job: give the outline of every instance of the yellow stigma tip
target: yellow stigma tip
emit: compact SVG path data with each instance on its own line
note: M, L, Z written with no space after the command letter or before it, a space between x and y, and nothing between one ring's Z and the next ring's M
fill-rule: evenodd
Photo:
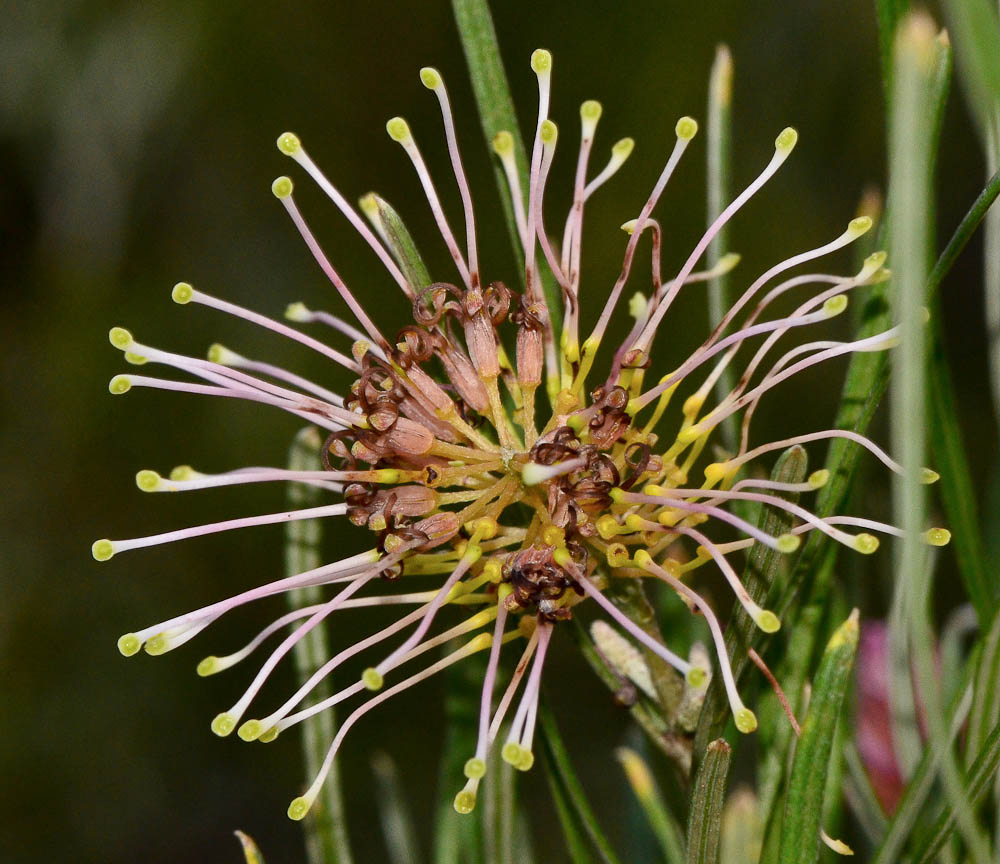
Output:
M92 554L95 560L103 562L109 560L114 554L113 542L105 538L92 543Z
M162 480L161 476L157 472L147 469L139 471L136 475L136 483L138 488L145 492L152 492L157 490Z
M419 71L421 81L426 88L433 90L440 86L442 82L441 74L434 67L424 67Z
M798 137L798 132L792 127L787 127L775 138L775 146L776 150L783 152L787 154L795 147Z
M692 688L699 689L703 688L707 684L708 676L703 668L695 666L691 666L688 671L686 678L688 683Z
M184 305L190 302L193 298L193 288L189 283L183 282L179 282L172 288L171 296L174 302L180 305Z
M288 817L295 821L301 821L307 814L310 808L310 803L305 797L301 796L294 799L290 804L287 811Z
M512 134L508 131L500 131L493 137L493 149L499 155L504 156L512 153L514 145Z
M523 772L530 770L534 763L535 759L531 750L522 749L521 755L520 759L515 767L519 770Z
M644 569L652 563L652 557L648 551L644 549L639 549L634 554L634 561L637 566Z
M522 751L520 745L515 741L507 741L504 745L501 751L501 756L504 761L512 765L517 766L521 758Z
M884 264L887 259L887 251L878 251L866 257L864 263L866 268L875 271L879 270Z
M823 310L828 316L833 317L843 312L846 308L848 304L848 299L846 295L842 294L827 299L823 305Z
M462 815L466 815L472 812L475 808L477 796L475 792L462 789L455 797L453 804L455 811Z
M755 622L760 629L766 633L776 633L780 628L780 619L772 612L768 610L762 610L756 617Z
M580 111L581 117L584 122L595 123L601 117L603 109L601 103L595 100L586 100L581 105Z
M689 116L684 116L679 119L676 124L675 129L676 134L679 139L688 141L694 138L698 130L698 122Z
M618 160L623 161L629 157L634 148L635 144L634 138L627 137L620 140L613 145L612 150L613 157Z
M853 545L856 550L864 554L872 554L878 549L880 544L878 538L873 535L866 533L860 533L854 538Z
M301 142L297 135L291 132L286 132L279 136L276 142L278 149L286 155L293 156L301 150Z
M384 681L383 675L374 668L370 667L363 671L361 680L366 688L371 691L375 691L380 690L383 685Z
M537 49L532 53L530 62L532 70L539 75L545 74L551 72L552 62L552 57L550 51L543 49Z
M921 469L920 482L926 485L935 483L940 477L939 473L932 469L925 467Z
M116 375L109 383L109 392L113 395L121 395L127 392L131 389L131 382L127 375Z
M206 657L201 660L196 668L196 671L199 677L207 677L213 674L217 671L218 659L216 656L212 655Z
M558 134L558 130L556 124L552 121L547 119L542 122L540 129L540 136L542 143L548 146L553 146L556 142Z
M386 129L390 137L394 140L401 143L409 140L411 136L410 129L407 122L402 117L394 117L387 122Z
M275 197L279 199L284 199L291 195L294 187L292 180L286 176L280 176L273 181L271 185L271 190Z
M249 742L253 741L260 737L261 733L264 731L259 721L255 719L251 719L242 724L238 730L238 736L243 740Z
M734 715L735 725L740 732L746 734L752 733L757 727L757 719L753 711L744 707L736 711Z
M797 535L786 533L778 537L776 544L778 551L787 554L794 552L799 548L801 541Z
M851 220L848 226L848 231L852 236L857 237L862 235L869 231L873 224L870 216L860 216Z
M151 656L159 656L167 652L170 646L167 638L165 634L161 633L150 638L146 643L144 647L147 654Z
M234 730L236 723L236 718L227 712L222 712L215 717L211 724L211 730L217 735L221 737L228 736Z
M930 545L937 546L945 546L950 542L951 534L949 530L942 528L932 528L923 533L923 540Z
M128 633L120 637L117 642L118 649L123 656L128 657L133 656L139 652L142 646L142 642L136 634L132 633Z
M482 778L486 773L486 765L484 760L474 757L467 760L464 766L464 773L467 778L474 779Z
M120 327L113 327L109 332L109 340L112 345L120 350L124 350L132 344L133 340L132 334L127 329Z
M807 483L813 489L818 489L826 485L829 479L830 473L827 469L820 469L810 474Z

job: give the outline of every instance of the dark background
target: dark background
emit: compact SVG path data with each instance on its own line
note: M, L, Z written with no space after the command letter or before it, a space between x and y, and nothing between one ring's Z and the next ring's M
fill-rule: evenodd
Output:
M344 377L306 352L204 308L174 306L168 291L180 279L275 317L293 300L336 310L339 304L267 187L285 171L298 181L297 200L339 270L385 331L404 324L406 308L362 241L272 142L291 127L350 201L373 188L390 199L410 223L438 279L452 276L407 159L384 133L384 120L398 112L410 119L456 227L462 223L443 148L436 102L417 80L419 66L436 64L449 84L474 192L486 277L516 281L489 163L447 2L143 3L9 0L0 32L0 223L4 280L0 593L0 858L8 862L240 861L232 829L251 832L271 862L301 860L300 829L283 816L302 779L295 737L262 748L212 736L208 722L243 689L245 669L199 681L193 667L204 654L229 651L284 607L261 605L234 616L167 657L122 659L114 647L119 634L218 599L281 573L281 534L277 527L130 553L98 566L88 548L98 536L127 537L283 507L280 489L218 490L191 496L141 496L131 479L137 469L187 463L212 471L253 464L282 464L295 421L263 408L147 391L112 399L105 384L124 364L105 336L111 325L127 325L143 342L196 355L214 340L343 388ZM884 116L873 9L868 1L577 3L496 3L496 24L523 125L533 123L535 84L527 62L532 48L546 46L555 55L553 117L564 130L547 200L554 224L568 200L580 100L598 97L605 106L593 162L599 168L612 141L626 134L638 139L633 159L588 208L583 289L591 316L617 274L624 239L616 226L636 214L672 145L674 121L686 112L703 120L707 78L717 41L730 44L735 60L735 182L748 183L770 156L775 133L790 123L800 130L799 146L780 174L733 223L730 245L742 254L741 284L771 264L840 234L867 186L885 188ZM368 761L377 748L395 757L421 826L429 826L439 746L439 686L433 683L365 719L343 749L349 810L357 860L382 859ZM563 638L545 674L570 747L614 837L622 836L624 785L612 754L627 724ZM974 243L943 288L946 325L971 457L984 487L995 438L985 385L978 245ZM946 236L976 193L983 173L978 144L955 89L946 121L939 175L939 227ZM666 230L665 270L683 260L704 223L704 139L694 143L656 211ZM761 409L758 435L792 434L831 423L843 365L792 382ZM550 861L561 840L539 771L526 778L530 823ZM661 357L701 336L706 312L694 290L660 341ZM359 612L333 628L338 642L372 627ZM361 549L362 533L330 528L329 547ZM887 478L875 471L863 497L879 512ZM848 251L830 261L831 272L848 272L854 264ZM878 614L883 595L876 586L866 596L869 614Z

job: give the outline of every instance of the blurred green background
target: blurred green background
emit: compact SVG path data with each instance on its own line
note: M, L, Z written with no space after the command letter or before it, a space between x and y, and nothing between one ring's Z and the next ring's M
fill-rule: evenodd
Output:
M99 566L88 553L95 538L138 536L205 521L283 509L282 489L217 490L193 496L141 496L131 479L136 470L186 463L210 470L281 463L297 423L268 409L145 390L112 399L105 384L124 364L105 336L110 325L129 326L141 341L197 355L213 340L344 388L346 378L303 351L209 310L174 306L168 292L178 279L276 317L293 300L338 311L337 301L268 188L272 177L288 171L298 182L298 202L337 268L386 331L404 324L407 309L360 239L272 143L291 127L349 200L374 189L396 205L415 233L437 279L453 278L410 165L382 128L388 116L404 114L424 148L455 226L460 223L434 100L417 80L419 66L435 64L449 84L476 199L486 277L517 280L448 2L146 3L10 0L0 30L0 220L4 242L2 505L0 632L0 858L7 862L238 861L235 827L253 834L270 861L302 860L300 829L283 812L301 785L300 753L294 735L263 748L212 736L208 722L243 690L246 669L203 681L193 675L198 658L233 649L283 609L280 600L243 611L165 658L120 658L114 640L121 634L280 575L281 529L264 529L131 553ZM780 259L838 235L867 187L884 188L884 117L873 9L868 0L773 2L518 3L496 4L494 14L522 123L531 123L536 90L527 60L533 47L547 46L555 56L553 117L565 131L546 203L561 220L568 199L580 100L597 97L605 105L594 161L623 134L638 139L633 159L588 209L583 292L601 301L618 271L624 239L616 226L636 214L670 149L676 117L686 112L703 119L707 78L716 43L729 43L735 60L735 183L749 182L768 158L776 132L789 123L801 131L798 148L781 173L732 224L731 246L743 254L737 285ZM352 835L358 861L383 859L370 772L371 753L380 748L396 758L425 840L429 834L440 739L440 686L432 683L365 719L342 751ZM569 747L613 837L627 831L624 784L612 755L628 724L563 638L545 675ZM977 240L943 287L945 320L972 463L984 488L993 457L994 427L987 401ZM982 185L979 146L956 89L947 115L940 166L938 226L946 236ZM843 368L830 367L789 385L761 408L754 435L793 434L830 424ZM696 139L657 211L667 234L665 271L685 257L704 223L704 145ZM523 781L542 860L558 860L561 837L538 770ZM663 368L705 329L701 295L692 290L659 345ZM372 619L355 612L331 630L338 644L372 628ZM880 512L888 481L873 470L860 510ZM361 549L362 533L330 529L328 547ZM884 595L876 580L864 597L868 614L879 614ZM831 273L852 269L849 251L830 263ZM269 698L291 682L285 672Z

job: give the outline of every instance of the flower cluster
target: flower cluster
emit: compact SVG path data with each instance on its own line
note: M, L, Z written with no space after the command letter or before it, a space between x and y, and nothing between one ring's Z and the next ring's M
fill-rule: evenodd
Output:
M622 227L628 235L622 266L593 328L581 341L581 259L584 216L589 201L627 160L632 139L616 142L606 166L592 177L588 166L602 105L584 101L575 182L560 240L553 240L543 221L544 197L559 132L548 116L553 58L542 49L530 57L540 93L526 191L522 186L512 133L499 133L493 145L506 176L523 257L522 291L481 277L472 197L461 160L449 98L440 73L425 67L420 79L440 102L446 145L463 206L464 244L452 230L414 136L403 118L390 119L386 129L411 160L458 275L456 282L429 281L394 210L374 194L364 197L358 214L289 132L278 137L278 148L305 170L370 246L412 310L413 322L389 339L340 277L293 201L293 180L280 176L271 187L355 322L294 303L285 314L293 323L325 325L353 344L345 352L290 326L180 283L172 290L175 302L211 307L298 342L348 371L355 381L343 396L280 367L252 360L216 344L205 360L150 347L116 326L109 337L130 362L170 366L194 381L123 373L110 382L115 395L138 386L248 400L288 411L324 431L321 471L252 467L209 476L183 467L166 477L145 469L136 476L141 490L176 492L265 481L306 484L332 494L335 503L215 523L131 540L98 540L92 554L102 562L124 551L252 526L340 516L373 533L371 549L264 585L121 637L120 652L162 654L186 642L236 607L304 586L330 586L329 600L280 616L238 652L201 661L199 675L212 675L244 660L271 636L293 627L266 659L242 696L211 723L216 734L266 741L320 711L355 696L364 698L342 724L314 783L288 808L291 818L302 819L317 795L344 737L364 714L395 695L476 652L488 652L476 747L465 767L467 782L454 801L459 813L472 811L491 750L503 728L502 758L521 769L530 769L543 666L554 630L586 599L683 676L689 689L704 689L708 663L680 656L635 624L605 594L613 579L647 577L667 584L707 621L736 727L751 733L757 720L739 697L714 609L686 583L684 574L713 561L758 627L773 633L780 620L752 601L730 559L756 543L790 554L807 532L818 531L862 554L876 550L878 533L898 534L893 526L855 517L820 518L779 494L813 492L828 480L822 469L798 484L763 480L743 470L750 462L789 447L843 436L866 448L893 472L901 467L866 437L835 429L750 446L752 417L762 397L791 376L843 354L889 349L898 336L894 329L857 341L811 341L772 357L782 336L826 321L844 310L850 290L886 278L885 253L873 253L854 276L783 273L845 247L870 229L871 219L857 217L837 238L776 264L750 283L701 345L666 376L648 380L655 340L676 297L687 286L733 269L739 256L725 255L707 272L694 270L719 230L774 176L797 144L795 129L782 130L766 167L720 214L673 276L661 275L664 238L652 212L699 127L691 117L681 117L667 163L637 216ZM249 719L248 711L271 672L306 634L336 611L388 604L412 609L383 629L337 652L279 707ZM643 235L651 239L651 287L627 303L634 325L595 378L594 367L612 316L625 314L622 299ZM360 679L309 708L302 705L313 688L352 656L372 656ZM733 501L778 507L795 519L789 532L772 537L732 512ZM714 462L703 457L714 429L734 413L740 417L738 450ZM716 383L749 343L758 343L729 395L710 404ZM503 646L512 641L524 645L498 702L494 700ZM773 302L799 287L811 289L793 312L769 318ZM687 388L673 432L661 429L676 391ZM412 576L438 574L434 590L406 592ZM421 667L423 656L459 638L462 647ZM934 528L925 535L929 543L947 543L947 531ZM561 304L546 302L544 280L552 280ZM439 624L447 605L460 614L446 629ZM713 526L737 537L727 543L712 539Z

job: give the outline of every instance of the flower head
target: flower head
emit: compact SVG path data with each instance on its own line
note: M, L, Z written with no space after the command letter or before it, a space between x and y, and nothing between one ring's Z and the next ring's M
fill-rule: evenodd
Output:
M697 349L655 382L648 377L670 306L684 288L736 267L738 255L724 255L710 270L695 270L721 228L775 175L797 144L796 130L783 129L763 170L720 214L675 273L663 275L663 235L652 213L699 128L691 117L678 119L672 148L648 198L622 227L627 236L622 266L591 331L583 334L581 277L584 216L591 198L619 170L633 149L632 138L615 143L603 170L591 172L590 158L602 109L594 100L583 102L573 194L556 242L542 219L548 178L560 134L548 116L553 57L541 49L530 57L540 93L527 184L523 189L511 133L499 133L493 144L507 181L522 254L523 280L514 287L482 277L474 212L447 90L437 69L421 69L420 80L439 100L447 149L463 208L463 230L455 234L408 122L394 117L385 127L412 163L458 279L431 282L397 213L375 194L361 199L363 218L321 171L292 132L279 136L277 146L314 180L370 246L412 312L412 322L389 339L334 268L295 204L292 178L280 176L271 187L346 308L348 319L293 303L285 313L292 323L327 325L342 348L180 282L172 291L176 303L211 307L301 343L349 372L354 382L344 394L215 344L204 360L149 347L118 326L109 337L131 363L166 365L189 376L187 381L124 373L111 380L112 394L145 387L253 401L292 413L318 428L323 470L244 468L213 476L182 467L165 477L146 469L135 480L147 492L178 492L218 486L282 481L313 486L330 495L330 503L126 540L98 540L92 554L102 562L121 552L222 531L305 519L344 518L373 535L368 551L272 582L121 637L120 652L162 654L190 640L225 613L250 602L305 586L330 586L329 600L282 615L236 653L202 660L198 674L212 675L243 661L270 637L293 627L263 663L241 698L211 722L215 733L265 741L333 704L359 696L362 701L342 723L316 781L288 809L297 820L309 810L344 738L364 713L472 653L488 652L476 748L465 765L466 783L454 802L460 813L472 810L491 746L520 770L530 769L543 665L555 630L585 599L685 677L690 693L703 694L707 676L700 646L691 662L642 630L604 595L613 579L643 577L666 583L707 621L737 729L751 733L758 722L737 691L716 612L683 580L686 573L712 561L721 570L738 601L762 631L775 632L781 622L750 598L730 559L756 543L790 554L812 530L865 554L876 550L878 533L899 533L892 526L849 516L821 518L778 493L812 493L828 481L824 470L797 484L757 479L742 470L751 462L789 447L843 437L864 446L893 472L901 468L873 442L836 428L751 446L751 420L763 396L796 373L849 352L885 350L895 344L895 329L853 342L812 341L773 357L783 335L820 324L844 311L850 291L886 277L884 252L872 254L853 277L812 273L784 276L789 270L843 248L870 229L871 219L856 218L835 238L773 266L751 283ZM267 677L306 634L336 611L387 604L408 610L393 623L335 654L280 706L252 717L248 713ZM313 688L349 658L362 653L372 661L357 681L315 705L301 707ZM774 506L795 519L789 532L772 537L730 510L733 501ZM738 449L715 461L704 458L714 429L733 414L740 418ZM622 300L644 237L651 240L649 293ZM735 389L715 404L710 400L717 380L749 345ZM520 658L494 705L504 644L520 642ZM625 340L611 349L604 345L608 324L626 313L635 320ZM774 300L802 287L807 294L790 314L769 318ZM436 574L441 581L430 591L409 591L415 574ZM423 655L457 638L462 646L432 662ZM608 629L603 638L628 660L628 645ZM545 280L555 281L557 303L546 300ZM928 543L947 542L944 529L931 529ZM685 394L679 412L671 413L676 392ZM720 527L736 540L711 539ZM632 679L645 682L633 656Z

